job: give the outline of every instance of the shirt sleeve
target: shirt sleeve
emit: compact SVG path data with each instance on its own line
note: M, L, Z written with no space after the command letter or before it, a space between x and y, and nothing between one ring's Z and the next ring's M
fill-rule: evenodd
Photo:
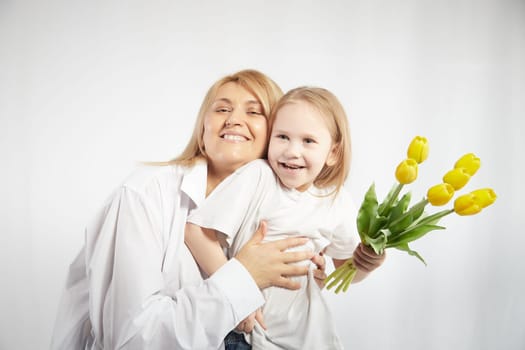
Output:
M352 257L354 251L359 242L359 238L356 225L356 208L348 193L342 188L332 210L334 216L333 220L336 224L331 233L330 244L326 247L325 254L333 258L344 260Z
M222 233L226 236L227 243L231 245L233 239L236 235L245 225L252 226L247 222L254 218L248 213L254 213L264 199L264 190L270 183L273 178L273 172L263 160L257 160L244 166L221 182L199 207L192 212L187 221L205 228L214 229Z
M219 349L227 333L264 302L260 292L246 269L237 260L232 260L225 265L211 278L205 281L199 280L191 286L184 286L173 293L166 293L164 277L161 270L164 256L162 237L161 201L153 195L143 196L131 189L123 187L87 232L86 255L87 274L89 279L90 317L98 346L109 349Z

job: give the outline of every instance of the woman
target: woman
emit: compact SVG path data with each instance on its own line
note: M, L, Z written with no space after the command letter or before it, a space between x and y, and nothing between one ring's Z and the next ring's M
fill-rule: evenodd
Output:
M257 71L245 70L219 80L209 90L200 109L193 135L187 147L179 157L161 167L148 167L136 173L117 189L86 229L85 245L71 266L55 326L52 342L52 349L219 349L225 336L241 321L264 303L260 290L270 286L279 286L290 289L299 288L286 277L307 274L307 267L286 264L312 258L312 252L282 252L286 249L304 243L304 239L296 238L270 243L261 243L265 228L260 228L240 253L204 282L197 266L184 243L184 227L187 217L222 180L247 162L262 157L266 151L267 119L271 109L282 93L279 87L269 78Z

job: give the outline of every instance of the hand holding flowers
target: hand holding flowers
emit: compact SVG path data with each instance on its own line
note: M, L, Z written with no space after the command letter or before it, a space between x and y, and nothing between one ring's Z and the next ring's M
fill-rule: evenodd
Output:
M409 243L422 237L431 231L445 228L436 224L443 217L455 212L459 215L474 215L497 200L495 192L489 188L479 189L458 197L454 203L453 209L446 209L427 216L424 210L427 204L435 206L441 206L447 204L452 198L457 190L461 189L477 171L480 166L480 160L474 154L470 153L463 156L455 163L454 168L446 173L443 177L443 183L435 185L428 189L426 197L409 208L411 193L406 193L399 199L402 188L416 180L418 173L418 165L427 160L429 148L426 138L417 136L410 143L407 153L407 159L403 160L396 168L395 175L398 182L388 194L382 203L378 203L374 184L371 185L364 198L357 217L357 227L362 244L371 247L376 254L382 255L386 248L396 248L416 257L425 263L422 257L409 247ZM335 293L347 290L357 271L357 265L352 257L326 278L327 290L337 285Z

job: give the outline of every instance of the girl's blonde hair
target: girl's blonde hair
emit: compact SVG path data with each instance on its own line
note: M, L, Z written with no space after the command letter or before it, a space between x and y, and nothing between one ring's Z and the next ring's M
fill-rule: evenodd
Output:
M225 76L213 84L208 91L201 105L194 128L192 136L186 147L180 155L173 160L163 163L164 165L173 164L178 164L186 166L193 166L198 160L207 159L203 141L204 125L205 116L213 102L220 87L231 82L238 84L254 95L261 104L263 109L263 114L268 118L275 104L283 94L282 90L274 81L264 74L255 70L247 69L249 70L242 70L231 75Z
M335 95L326 89L315 87L298 87L287 92L279 101L272 111L269 121L270 133L279 110L284 106L292 103L305 102L320 112L325 122L332 138L332 143L335 147L335 154L336 160L333 166L325 165L314 181L314 185L320 188L335 187L334 193L338 193L346 180L350 170L351 154L351 143L349 127L347 117L343 107Z

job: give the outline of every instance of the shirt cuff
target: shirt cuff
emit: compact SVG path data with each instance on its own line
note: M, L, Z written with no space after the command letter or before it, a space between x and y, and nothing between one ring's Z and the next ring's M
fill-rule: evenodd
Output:
M239 322L248 316L258 308L263 305L265 301L262 293L249 273L243 265L236 259L232 258L209 278L222 292L230 302L237 322Z

